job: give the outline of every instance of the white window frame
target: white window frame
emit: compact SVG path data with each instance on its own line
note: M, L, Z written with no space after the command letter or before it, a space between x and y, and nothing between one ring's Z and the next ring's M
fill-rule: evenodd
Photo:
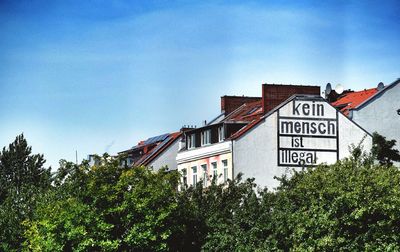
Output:
M203 186L206 187L207 185L208 175L207 168L208 168L206 163L204 164L202 164L201 167L202 174Z
M187 169L185 168L183 169L182 170L182 175L183 185L186 186L187 186Z
M197 181L197 166L193 166L192 168L191 166L192 176L192 184L195 188L196 187Z
M201 132L201 145L203 146L210 145L211 143L211 129L207 129L209 130L205 130Z
M228 160L227 159L220 161L222 162L224 177L224 181L225 183L228 179Z
M224 129L223 125L221 126L219 126L218 129L218 141L220 142L224 141Z
M218 163L216 162L211 162L212 169L213 175L212 179L215 179L213 178L217 179L218 177Z
M193 132L191 135L190 133L187 137L188 147L188 149L192 149L195 148L195 139L196 141L195 135Z

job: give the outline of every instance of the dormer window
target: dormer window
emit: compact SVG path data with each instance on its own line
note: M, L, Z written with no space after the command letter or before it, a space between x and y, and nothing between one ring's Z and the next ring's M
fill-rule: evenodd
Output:
M221 142L224 140L224 130L223 126L219 126L221 127L218 127L218 141Z
M195 134L190 134L189 136L188 134L187 141L188 145L187 143L188 149L196 148L195 147Z
M211 129L203 131L201 133L201 144L202 146L211 144Z

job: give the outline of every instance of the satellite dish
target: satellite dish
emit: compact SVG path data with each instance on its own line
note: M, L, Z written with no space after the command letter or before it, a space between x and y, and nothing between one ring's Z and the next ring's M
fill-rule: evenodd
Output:
M383 89L384 87L384 83L382 82L380 82L377 87L378 92L379 91Z
M325 91L325 94L328 95L331 93L332 89L331 84L329 83L327 83Z
M340 84L338 84L337 86L336 84L335 91L338 95L339 94L343 93L344 89L342 85Z

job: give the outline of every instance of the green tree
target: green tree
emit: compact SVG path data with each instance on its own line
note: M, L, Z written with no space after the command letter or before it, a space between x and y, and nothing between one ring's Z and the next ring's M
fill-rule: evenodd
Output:
M383 136L379 134L375 131L373 134L373 143L372 152L381 165L392 165L394 160L395 161L399 162L400 160L400 154L398 150L393 148L396 144L396 140L388 140Z
M9 145L8 148L4 147L0 154L0 203L2 203L7 197L11 190L15 191L18 194L24 186L31 185L40 188L47 188L50 186L51 168L44 168L45 159L42 154L38 154L32 155L32 148L28 145L27 141L22 134L17 136L14 142Z
M32 156L32 150L22 134L16 137L15 141L8 146L8 148L4 147L0 154L0 250L10 251L19 249L23 240L23 230L22 221L31 218L34 210L35 203L41 192L47 190L51 184L51 177L50 168L44 168L45 161L43 155L37 154Z
M203 250L208 251L253 251L258 248L261 251L266 242L265 240L270 232L270 223L271 203L273 194L266 190L257 192L255 183L253 179L242 180L242 176L240 173L234 180L230 180L226 183L217 185L214 180L209 187L204 189L201 181L194 187L190 187L178 193L178 200L179 210L175 219L178 220L175 231L172 236L169 244L172 251L199 251Z
M142 251L166 251L168 240L172 232L174 220L173 216L178 207L176 199L177 188L179 177L177 172L167 172L162 169L156 172L144 167L127 168L119 165L119 160L104 156L100 165L91 167L86 163L77 165L63 161L60 168L55 177L56 189L40 201L34 220L25 223L27 229L26 233L27 240L25 247L31 250L40 249L46 251L63 251L67 250L86 251L125 251L129 250Z
M400 170L393 166L374 165L361 159L349 158L332 165L322 165L315 168L310 168L297 172L290 178L285 177L281 178L281 184L276 193L277 199L273 208L273 220L275 241L278 241L277 248L284 250L303 251L331 251L335 250L356 251L398 251L400 247Z

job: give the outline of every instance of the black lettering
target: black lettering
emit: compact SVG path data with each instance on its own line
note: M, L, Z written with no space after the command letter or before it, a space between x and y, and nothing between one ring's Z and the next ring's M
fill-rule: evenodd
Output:
M293 122L286 121L282 121L281 124L281 132L284 133L292 133L293 131Z
M307 156L305 160L307 164L313 164L314 162L313 154L311 153L307 153Z
M309 134L309 127L310 123L308 122L303 122L302 128L303 128L302 132L305 134Z
M317 115L320 116L324 116L324 105L322 104L318 104L317 107Z
M293 114L296 115L300 115L299 110L298 110L300 105L302 104L300 102L296 107L296 104L294 100L293 102Z
M324 123L320 123L318 126L319 133L324 134L326 133L326 125ZM321 129L321 128L322 125L322 128L325 128L323 129Z
M310 113L310 108L309 104L306 103L302 105L303 113L305 115L309 115Z
M310 125L311 129L310 132L311 134L315 134L317 132L316 123L314 122L313 121Z
M293 140L295 140L295 144L294 147L299 147L300 143L299 145L299 139L297 138L295 139Z
M304 164L304 160L305 162L304 157L306 153L304 152L300 152L299 155L299 165L300 165Z
M328 130L328 134L334 134L335 136L335 131L336 127L335 122L329 121L328 120L328 124L327 126Z
M293 163L298 163L298 153L297 152L293 152L293 154L291 155Z
M297 121L296 123L295 121L294 129L296 133L301 133L302 127L301 128L301 123Z

